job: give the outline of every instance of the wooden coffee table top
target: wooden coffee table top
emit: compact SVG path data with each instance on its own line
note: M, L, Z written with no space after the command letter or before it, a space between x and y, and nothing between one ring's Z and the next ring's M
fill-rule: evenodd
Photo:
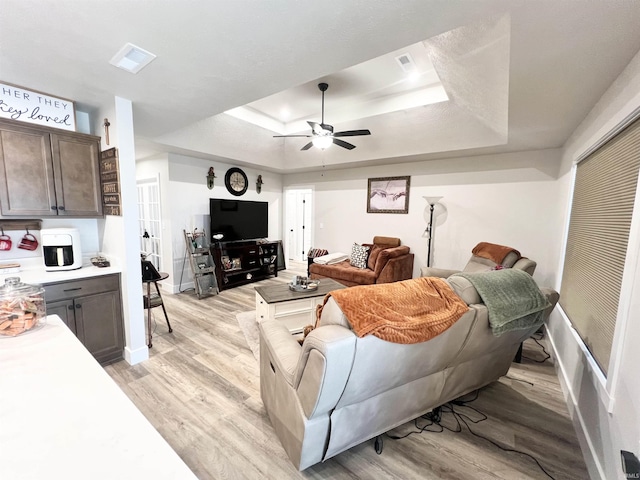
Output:
M288 283L278 285L266 286L259 286L255 287L256 292L269 304L314 297L323 296L331 291L346 288L346 286L332 279L328 279L324 278L319 280L319 284L317 289L309 291L297 292L290 290Z

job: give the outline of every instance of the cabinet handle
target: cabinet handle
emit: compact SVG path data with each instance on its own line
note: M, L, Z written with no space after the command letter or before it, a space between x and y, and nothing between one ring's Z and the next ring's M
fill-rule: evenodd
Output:
M74 308L74 306L73 305L69 305L68 308L69 310L73 310Z
M51 206L51 210L55 210L54 211L58 209L58 207L54 205L55 206Z
M80 309L81 308L81 304L76 304L75 307L76 309Z
M68 292L80 290L83 288L81 287L75 287L77 288L66 289L62 290L65 292Z
M260 304L263 304L265 302L261 301L260 300Z
M64 211L65 209L65 207L63 206L58 206L58 210L60 210Z

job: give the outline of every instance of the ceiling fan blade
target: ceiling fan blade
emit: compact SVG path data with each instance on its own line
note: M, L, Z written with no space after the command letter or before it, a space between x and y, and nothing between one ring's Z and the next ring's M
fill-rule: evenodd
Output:
M343 137L354 136L371 135L371 132L367 129L361 129L363 130L359 130L343 131L334 133L333 137Z
M301 150L302 151L310 149L313 145L313 142L309 142L309 143L302 147Z
M335 138L333 139L333 143L349 150L356 148L355 145L353 145L342 140Z
M298 137L302 137L309 138L313 136L314 135L274 135L273 138L283 138Z

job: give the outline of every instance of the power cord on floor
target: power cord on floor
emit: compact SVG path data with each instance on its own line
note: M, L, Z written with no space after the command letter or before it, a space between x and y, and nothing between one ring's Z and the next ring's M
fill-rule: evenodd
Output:
M530 454L522 451L503 446L496 442L488 438L473 431L468 423L477 424L488 419L487 415L469 404L477 399L480 391L476 389L474 397L466 400L462 397L447 403L420 417L414 420L414 424L417 429L400 436L385 434L389 438L395 440L403 439L413 434L419 434L425 431L435 433L440 433L446 430L455 433L459 433L463 431L463 424L471 434L488 442L504 451L517 453L531 458L545 475L553 480L555 479L540 463L537 458ZM443 414L450 413L455 421L456 426L451 428L441 423ZM466 408L471 410L481 417L475 419L467 414L460 411L460 407ZM419 419L424 419L430 422L420 427L419 424ZM376 447L376 451L380 454L383 448ZM432 426L437 427L437 429L427 429ZM378 445L378 439L375 444Z
M508 375L503 376L508 379L518 381L520 382L529 384L530 386L534 386L534 383L528 381L523 379L515 378L517 377L512 377Z
M541 333L540 339L538 339L533 336L530 337L535 343L539 345L546 356L541 360L537 360L523 355L522 357L537 363L543 363L551 357L549 353L547 352L545 347L538 341L544 337Z

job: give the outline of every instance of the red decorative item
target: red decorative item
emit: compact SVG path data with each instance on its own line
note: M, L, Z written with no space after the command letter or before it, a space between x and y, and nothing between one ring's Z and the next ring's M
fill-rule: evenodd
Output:
M29 233L27 229L27 234L25 234L21 240L19 246L18 244L18 248L27 250L31 251L35 250L38 246L38 242L34 235Z
M12 246L12 242L11 238L3 233L0 237L0 250L5 251L6 251L10 250Z

